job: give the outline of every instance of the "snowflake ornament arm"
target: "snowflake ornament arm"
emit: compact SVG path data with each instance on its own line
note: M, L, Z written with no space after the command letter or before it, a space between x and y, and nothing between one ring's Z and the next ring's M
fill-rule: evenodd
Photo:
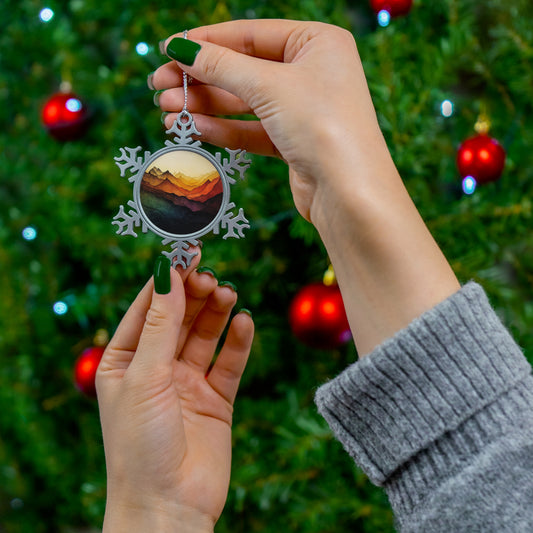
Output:
M189 239L188 242L180 240L176 241L172 241L172 239L168 238L162 241L163 246L171 243L172 252L162 251L162 254L169 258L173 267L180 265L185 269L190 265L191 261L198 253L186 251L192 246L197 246L200 241L193 239Z
M230 184L233 184L237 181L232 177L237 171L240 180L243 180L245 172L251 164L251 160L246 158L246 151L239 149L233 150L226 148L230 158L225 158L221 162L222 156L221 152L216 153L216 159L221 165L225 173Z
M202 136L201 134L197 129L192 116L187 112L180 113L170 129L166 130L166 134L174 134L174 141L168 140L164 143L168 146L173 146L177 144L194 147L199 147L202 143L198 140L193 140L192 135Z
M129 200L128 205L131 209L127 214L121 204L118 214L113 219L112 224L118 227L116 233L120 235L129 235L137 237L137 234L133 228L140 226L143 233L147 232L146 224L137 210L137 206L134 201Z
M135 148L124 147L120 149L120 157L115 157L114 160L116 164L119 168L121 177L125 177L126 170L129 170L132 175L127 179L131 182L135 180L136 176L143 166L145 160L149 158L151 152L145 151L144 156L144 161L142 157L137 157L137 152L143 148L139 146Z
M242 208L240 208L237 217L231 210L236 206L232 201L227 207L226 213L221 217L220 222L213 230L214 235L218 235L220 231L220 228L227 229L227 233L223 237L224 240L228 238L240 238L244 237L243 230L250 228L249 221L245 218L244 213Z

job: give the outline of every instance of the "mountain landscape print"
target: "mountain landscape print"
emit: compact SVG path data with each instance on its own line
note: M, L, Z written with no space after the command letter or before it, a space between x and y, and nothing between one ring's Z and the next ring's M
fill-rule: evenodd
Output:
M223 193L223 182L216 168L204 157L193 152L185 151L177 151L159 156L146 170L141 181L140 192L140 201L145 214L154 225L166 232L178 235L185 235L194 233L208 226L216 217L222 205Z

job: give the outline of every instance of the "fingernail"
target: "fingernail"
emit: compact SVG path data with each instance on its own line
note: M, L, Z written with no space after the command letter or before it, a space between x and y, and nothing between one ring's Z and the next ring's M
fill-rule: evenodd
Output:
M158 45L160 53L164 55L166 55L166 46L165 48L166 39L162 39L164 40L159 41Z
M243 313L248 315L248 316L252 317L252 312L249 310L245 308L242 308L239 312L239 313Z
M166 116L170 113L166 112L163 112L161 115L161 122L166 128L165 120Z
M216 279L217 277L216 272L212 269L209 267L203 266L196 269L197 273L206 273L210 274Z
M153 98L153 102L158 108L159 106L159 102L160 94L164 92L163 90L159 90L155 92Z
M148 74L147 79L147 85L150 90L155 90L155 88L153 85L153 78L155 71Z
M193 65L197 55L201 49L201 45L188 39L180 38L176 37L169 42L166 48L166 54L170 57L186 65L191 66Z
M156 260L154 268L154 286L156 294L169 294L171 286L170 279L170 260L166 256L160 255Z
M220 282L219 283L219 287L227 287L231 288L234 292L237 292L237 288L235 284L231 282L227 281L222 281Z

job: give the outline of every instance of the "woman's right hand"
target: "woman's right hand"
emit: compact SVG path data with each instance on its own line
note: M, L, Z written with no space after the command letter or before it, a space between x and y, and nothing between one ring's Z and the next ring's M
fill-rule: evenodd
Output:
M355 182L364 179L376 161L391 161L379 127L354 39L348 31L324 23L281 20L244 20L191 29L186 38L202 46L191 67L173 60L159 68L150 78L150 85L159 90L158 101L162 110L170 113L165 122L169 128L184 104L183 69L196 81L188 87L188 107L204 140L212 144L233 148L243 148L250 152L281 157L289 164L290 183L296 207L305 218L316 223L313 208L317 196L321 205L324 196L336 187L341 196L354 184L347 184L344 176L349 173ZM167 38L162 47L168 56L181 59L179 49L181 33ZM260 121L246 121L219 116L254 114Z

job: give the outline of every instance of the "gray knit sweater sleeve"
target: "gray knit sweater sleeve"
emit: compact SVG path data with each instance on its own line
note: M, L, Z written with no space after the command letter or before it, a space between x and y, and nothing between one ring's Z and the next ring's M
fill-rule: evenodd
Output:
M395 514L398 529L403 532L533 532L533 382L530 365L491 307L482 288L470 282L449 298L424 314L317 391L316 400L319 410L347 451L375 484L385 487Z

